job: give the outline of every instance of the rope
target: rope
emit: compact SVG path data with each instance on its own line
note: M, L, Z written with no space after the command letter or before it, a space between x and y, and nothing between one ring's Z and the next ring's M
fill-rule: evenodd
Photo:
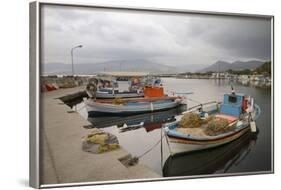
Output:
M201 107L204 105L212 104L213 103L217 103L217 107L220 103L221 105L221 102L213 101L209 101L211 102L201 103L199 104L191 107L189 108L184 112L182 113L185 113L195 108L200 106Z
M174 94L185 95L194 94L194 92L178 92L170 91Z
M167 143L170 155L172 155L172 153L171 149L167 135L165 135L166 143Z
M160 140L155 143L157 144L155 144L150 148L142 154L139 156L137 156L138 159L142 157L148 153L152 150L161 142L162 138L163 135L161 133L161 139Z
M163 146L162 143L163 145L162 140L163 135L162 137L162 131L163 127L161 127L160 136L161 136L160 140L161 138L161 150L160 148L161 154L161 169L163 169Z

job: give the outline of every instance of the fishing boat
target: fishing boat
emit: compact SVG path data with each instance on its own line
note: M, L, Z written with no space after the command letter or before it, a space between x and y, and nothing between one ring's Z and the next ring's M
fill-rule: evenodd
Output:
M211 102L195 106L184 113L184 114L177 118L177 121L165 124L163 126L169 149L171 155L187 152L190 152L205 149L213 148L230 142L240 137L249 131L257 132L255 121L259 116L261 111L258 105L254 103L254 99L252 97L248 97L243 94L239 94L234 92L224 94L224 99L222 103L218 102ZM183 128L180 123L185 114L189 114L190 113L197 115L200 119L200 123L198 127L193 127ZM219 127L213 125L215 122L209 125L210 119L213 121L224 121L223 130L210 134L210 130Z
M178 115L187 110L187 109L186 105L180 105L178 107L163 111L148 113L132 115L120 117L121 116L109 116L91 117L91 115L88 115L88 119L87 120L92 124L91 127L99 128L103 128L110 127L115 125L119 127L123 127L125 124L129 127L131 126L138 125L143 122L144 122L143 128L144 126L147 132L148 132L154 129L155 128L151 127L157 125L157 128L161 128L163 123L174 121L175 116Z
M88 115L92 115L96 116L101 115L128 115L144 113L149 112L154 112L174 108L182 104L183 98L179 96L168 96L164 95L163 87L145 87L144 92L145 98L130 98L108 99L89 99L85 100L85 105L88 112Z
M109 88L102 88L104 89L99 89L96 93L96 98L102 99L106 99L123 98L132 98L143 97L144 95L143 91L141 90L122 91L120 91L115 89Z
M193 152L184 154L180 154L168 157L165 162L163 169L163 177L182 176L190 176L211 174L216 173L224 173L228 172L231 168L236 166L246 158L249 154L255 145L258 135L257 133L252 133L249 131L244 135L240 137L242 138L237 139L232 142L216 148ZM185 164L187 163L193 163L191 164Z
M144 97L144 93L143 88L145 86L152 86L156 87L162 85L161 80L160 78L149 77L139 76L132 77L136 73L132 73L130 74L134 74L129 78L127 78L129 73L125 73L127 74L125 75L119 72L117 76L115 73L115 77L105 78L100 78L92 81L87 85L86 89L86 93L87 93L89 97L93 97L101 99L127 98L137 98ZM118 80L117 81L118 77L122 79L123 78L128 80ZM119 82L122 81L124 82Z
M143 90L140 89L142 88L136 88L128 90L121 90L118 88L118 84L115 82L100 82L98 83L97 81L98 84L93 84L95 83L90 83L86 86L86 90L85 90L88 96L89 97L93 97L101 99L105 99L124 98L134 98L143 97L144 95ZM102 85L99 84L100 83L102 83Z

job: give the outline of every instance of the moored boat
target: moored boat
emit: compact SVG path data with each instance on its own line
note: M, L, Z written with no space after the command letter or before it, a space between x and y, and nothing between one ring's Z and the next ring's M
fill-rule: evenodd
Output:
M128 91L123 91L121 92L117 90L116 90L101 89L96 92L96 98L102 99L106 99L123 98L132 98L143 97L144 95L145 94L141 91L136 90Z
M143 89L147 89L150 87L158 87L162 85L161 80L160 78L146 77L138 78L140 77L134 77L127 81L128 82L122 83L118 82L117 79L111 78L110 79L112 80L106 79L97 79L89 81L89 83L86 88L86 92L90 98L91 97L102 99L126 98L135 98L144 97L144 93L145 94ZM120 87L120 83L121 85L123 87Z
M121 99L119 103L114 103L115 100L110 100L106 101L105 99L99 99L95 100L89 99L85 101L87 111L91 115L125 115L138 114L148 112L152 112L169 109L179 106L182 102L182 101L181 97L165 97L161 98L139 98Z
M144 92L145 98L127 98L105 99L89 99L85 101L86 108L89 115L127 115L138 114L142 113L159 111L174 108L180 105L183 101L182 97L176 96L168 96L164 95L163 87L145 87Z
M228 172L231 168L236 166L246 158L249 154L252 148L255 146L258 134L248 131L246 134L235 140L227 144L220 146L216 148L199 151L183 154L178 155L170 156L166 159L163 169L163 176L167 177L178 176L189 176L224 173ZM193 164L186 164L191 163Z
M240 137L249 131L256 132L255 120L259 117L261 111L258 105L254 103L254 99L250 97L247 97L243 94L237 94L233 92L224 95L224 99L223 103L213 102L196 106L186 112L177 119L177 121L169 123L163 125L170 151L172 155L180 153L189 152L216 147L230 142ZM184 127L181 122L184 117L189 114L193 114L193 117L198 118L196 127L194 126Z
M132 115L121 117L117 115L118 116L107 116L95 117L91 117L91 115L88 116L88 121L92 122L92 127L99 128L103 128L110 127L115 125L119 127L121 127L125 125L129 126L136 125L141 124L139 123L144 122L144 126L147 132L148 131L154 130L151 127L151 125L157 124L161 125L157 128L161 128L162 124L165 123L170 122L175 120L175 116L180 114L185 111L187 110L186 105L180 105L178 107L163 111L148 113Z

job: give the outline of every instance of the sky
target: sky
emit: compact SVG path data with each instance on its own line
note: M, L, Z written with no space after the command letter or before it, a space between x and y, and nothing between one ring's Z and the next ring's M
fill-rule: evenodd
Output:
M42 10L42 58L43 64L54 63L63 63L70 64L71 60L70 51L72 47L82 44L83 48L75 49L74 54L77 60L76 64L83 63L92 63L92 64L115 60L127 60L142 59L170 66L206 65L210 65L219 60L227 61L270 60L271 54L271 19L257 18L192 14L184 14L149 12L116 10L49 5L45 5Z

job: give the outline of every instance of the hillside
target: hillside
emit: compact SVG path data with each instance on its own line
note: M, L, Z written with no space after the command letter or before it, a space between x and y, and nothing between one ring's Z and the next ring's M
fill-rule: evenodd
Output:
M140 72L159 73L166 73L177 72L177 68L161 64L155 63L149 61L143 60L137 60L123 61L117 60L119 61L110 61L99 63L93 63L75 64L74 67L75 74L83 74L85 75L94 74L105 71L109 72L110 71L136 71ZM46 75L47 74L71 74L71 64L55 63L46 63L48 64L43 64L43 66L42 73Z
M257 68L256 67L255 72L257 72L259 74L269 74L270 76L271 72L271 61L268 61L266 62Z
M256 68L260 66L264 63L263 61L253 60L249 61L245 61L247 62L240 61L236 61L231 63L223 61L218 61L210 66L205 68L199 71L202 72L206 72L210 71L217 72L223 72L231 69L232 70L240 70L249 69L251 70Z

